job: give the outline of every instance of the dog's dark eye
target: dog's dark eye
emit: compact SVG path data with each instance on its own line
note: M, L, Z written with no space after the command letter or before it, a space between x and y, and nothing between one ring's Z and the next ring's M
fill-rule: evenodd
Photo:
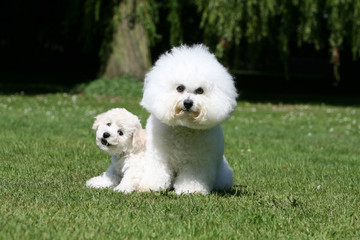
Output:
M185 86L184 85L180 85L175 89L180 93L181 93L185 90Z
M110 126L111 126L111 123L108 123L105 125Z
M197 94L203 94L204 92L203 88L200 87L196 89L195 92Z
M121 137L123 134L124 133L120 130L118 130L118 133Z

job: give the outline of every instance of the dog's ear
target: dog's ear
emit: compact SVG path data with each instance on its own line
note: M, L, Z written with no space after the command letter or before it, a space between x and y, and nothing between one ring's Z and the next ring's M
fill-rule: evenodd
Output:
M145 148L146 141L146 137L145 130L143 130L141 125L139 124L138 124L133 134L132 145L133 145L133 149L134 153L136 153L140 151Z
M102 120L105 114L106 113L102 113L95 117L95 122L93 124L92 128L93 130L97 130L100 124L100 123Z

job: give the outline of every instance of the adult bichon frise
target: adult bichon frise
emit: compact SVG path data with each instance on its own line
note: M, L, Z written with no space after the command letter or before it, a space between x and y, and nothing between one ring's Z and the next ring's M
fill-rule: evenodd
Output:
M223 190L232 187L233 183L232 171L223 155L224 151L224 138L220 124L229 118L235 107L237 94L232 76L226 70L208 50L204 45L195 45L191 47L185 46L175 47L169 52L162 55L157 61L145 78L144 92L141 104L151 114L147 122L146 129L147 140L146 149L146 165L142 187L142 191L156 191L169 189L173 187L177 194L186 193L194 193L207 194L213 190Z
M136 190L143 175L145 144L145 131L143 130L138 117L124 109L116 108L108 111L97 116L92 128L96 131L96 142L99 148L107 152L111 155L111 164L106 172L99 176L91 178L86 182L86 186L92 188L114 188L114 190L126 193L132 192Z

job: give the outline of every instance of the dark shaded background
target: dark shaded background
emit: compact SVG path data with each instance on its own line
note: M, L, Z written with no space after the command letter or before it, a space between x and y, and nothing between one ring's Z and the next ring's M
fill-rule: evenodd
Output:
M50 92L67 91L73 88L76 84L90 81L95 79L99 76L100 62L99 52L103 36L101 32L93 35L91 47L84 48L85 42L81 35L81 25L76 21L70 26L65 24L65 20L69 17L68 1L50 1L37 0L33 1L8 1L2 4L0 11L0 27L1 31L0 48L1 55L0 70L0 93L11 93L23 91L28 94ZM333 67L330 61L330 54L327 48L316 51L314 47L306 44L298 48L295 37L290 48L290 56L288 60L288 74L284 75L283 66L276 51L269 45L260 50L258 61L240 64L233 60L226 62L229 68L236 77L239 90L243 98L254 99L281 98L285 94L291 94L295 96L306 96L311 100L319 95L328 96L336 102L346 98L348 102L355 102L359 93L360 81L358 71L360 67L360 61L353 61L351 49L345 47L341 52L341 81L337 82L333 76ZM201 43L204 35L197 25L201 18L197 14L197 10L190 6L183 12L182 23L184 31L184 44ZM169 39L169 25L165 8L160 8L160 14L157 29L162 38L155 43L151 48L153 60L170 48ZM245 49L244 54L252 54L251 47L243 42L240 48Z

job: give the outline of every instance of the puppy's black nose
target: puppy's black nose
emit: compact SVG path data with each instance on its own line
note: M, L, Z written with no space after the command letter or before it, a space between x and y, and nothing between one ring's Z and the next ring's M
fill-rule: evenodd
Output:
M108 132L104 132L103 134L103 138L107 138L111 136L110 135Z
M185 99L183 103L186 110L190 110L193 105L193 101L190 99Z

